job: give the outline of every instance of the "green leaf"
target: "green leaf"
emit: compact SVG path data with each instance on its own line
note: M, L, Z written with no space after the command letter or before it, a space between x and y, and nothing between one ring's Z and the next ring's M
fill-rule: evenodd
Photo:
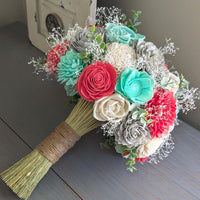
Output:
M140 22L135 22L134 25L135 27L140 25L142 23Z
M90 58L85 58L84 57L83 62L87 64L88 63L90 62Z
M140 121L142 124L146 124L146 119L142 118L141 117Z
M106 44L104 43L106 42L102 42L100 46L102 49L105 49Z
M95 32L95 26L94 25L90 28L90 32L93 33Z
M124 153L124 149L123 145L119 144L116 144L115 147L116 152L122 154Z
M88 35L88 38L92 39L94 35L92 32L88 32L87 37Z
M82 59L83 59L87 57L87 52L82 52L78 54L78 57Z
M133 22L131 19L130 20L129 18L129 22L132 26Z
M107 47L106 45L104 49L106 52L108 48Z
M123 22L124 21L126 20L126 15L124 14L123 13L121 17Z
M96 39L96 40L99 45L102 41L102 36L101 35L97 35L95 39Z
M133 172L134 169L135 168L130 166L126 169L129 170L131 172Z

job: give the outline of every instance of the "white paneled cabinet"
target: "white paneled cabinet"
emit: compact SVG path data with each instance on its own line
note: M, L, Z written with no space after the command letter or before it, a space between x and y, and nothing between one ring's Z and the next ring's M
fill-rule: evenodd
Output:
M48 45L46 42L46 37L49 31L54 27L60 27L65 30L77 23L81 25L90 24L94 24L95 15L96 9L96 0L26 0L28 28L29 38L33 45L45 52L49 49Z

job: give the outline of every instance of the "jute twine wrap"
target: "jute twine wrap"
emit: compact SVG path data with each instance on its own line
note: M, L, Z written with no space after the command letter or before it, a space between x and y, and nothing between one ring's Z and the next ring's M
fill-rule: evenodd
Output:
M71 148L73 147L76 142L80 139L80 136L65 122L63 122L56 127L54 132L53 132L36 147L36 148L39 152L41 154L54 164L56 162Z

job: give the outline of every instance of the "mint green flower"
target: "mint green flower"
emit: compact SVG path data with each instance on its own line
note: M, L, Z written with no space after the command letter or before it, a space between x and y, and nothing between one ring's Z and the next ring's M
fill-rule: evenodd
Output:
M116 93L117 92L129 100L130 102L135 103L144 104L151 99L152 99L153 95L153 92L154 82L150 75L149 76L146 72L142 71L141 72L134 68L127 68L118 76L115 88Z
M72 93L70 89L75 88L75 83L76 85L79 76L86 65L87 64L83 63L82 59L79 58L77 53L76 53L72 50L69 51L68 50L65 56L61 56L60 61L58 64L57 75L58 73L58 81L62 82L60 83L65 83L65 88L68 95L71 95L75 93L74 90Z
M106 29L108 40L111 42L117 42L126 44L130 44L133 41L138 41L138 39L145 39L145 36L140 34L135 33L135 32L126 26L119 25L112 23L107 23L106 25Z

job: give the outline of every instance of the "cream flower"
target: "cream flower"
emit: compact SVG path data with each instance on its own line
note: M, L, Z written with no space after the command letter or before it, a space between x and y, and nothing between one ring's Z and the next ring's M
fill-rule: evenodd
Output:
M108 46L107 54L106 54L104 59L103 61L108 63L111 64L116 70L118 75L119 74L124 70L124 69L134 67L136 60L136 55L135 50L131 47L129 47L129 45L121 43L116 43L116 42L109 45Z
M128 114L130 107L130 103L120 95L116 93L111 95L95 101L93 113L94 118L100 121L109 121L114 122L119 121Z
M162 79L161 84L163 88L163 89L171 91L175 94L178 90L179 88L180 80L178 76L174 75L174 74L169 72L166 76Z
M169 134L167 134L160 138L155 137L155 138L150 139L145 145L141 145L137 148L136 153L137 154L139 158L143 158L148 157L154 153L155 153L158 148L163 145L166 139L168 138Z

